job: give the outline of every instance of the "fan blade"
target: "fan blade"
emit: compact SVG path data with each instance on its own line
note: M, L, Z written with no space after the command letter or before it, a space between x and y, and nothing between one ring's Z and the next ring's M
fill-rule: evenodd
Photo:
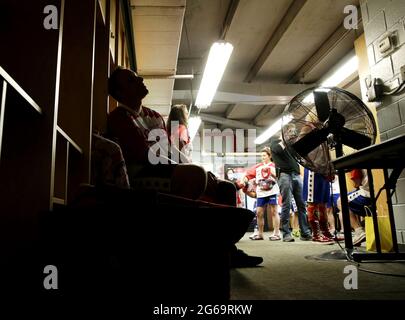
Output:
M327 92L319 91L314 91L314 98L318 119L322 122L326 121L329 117L330 111L330 106Z
M346 145L352 148L357 150L370 146L372 143L372 139L369 137L352 130L345 128L341 128L340 131L341 140L342 144Z
M302 138L293 144L292 147L300 156L304 157L313 150L327 140L327 137L329 133L327 129L325 128L321 128L323 129L316 129L310 132Z

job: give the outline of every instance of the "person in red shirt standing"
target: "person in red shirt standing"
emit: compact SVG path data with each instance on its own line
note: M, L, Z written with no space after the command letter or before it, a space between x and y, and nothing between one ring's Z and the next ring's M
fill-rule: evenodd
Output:
M274 232L270 239L271 241L281 240L279 227L280 225L280 218L277 211L277 199L279 192L279 188L276 181L277 178L275 165L271 161L271 152L269 148L265 148L261 150L262 162L247 171L245 179L246 182L254 178L255 177L257 202L257 212L258 234L251 238L253 240L263 240L264 222L264 213L267 209L268 224L270 225L270 219L273 219L274 225Z
M182 104L180 105L175 105L171 108L167 122L167 131L170 138L171 145L176 147L180 154L180 163L192 163L192 145L188 129L188 120L189 114L186 105Z

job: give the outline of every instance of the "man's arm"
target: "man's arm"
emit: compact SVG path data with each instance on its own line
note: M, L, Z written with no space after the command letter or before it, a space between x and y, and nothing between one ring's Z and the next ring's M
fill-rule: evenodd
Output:
M283 152L285 148L285 146L282 141L283 140L278 140L280 141L273 142L271 145L271 152L274 153L279 154Z

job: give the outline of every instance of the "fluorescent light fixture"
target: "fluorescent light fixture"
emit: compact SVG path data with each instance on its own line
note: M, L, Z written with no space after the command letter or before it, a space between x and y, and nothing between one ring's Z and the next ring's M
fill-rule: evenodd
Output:
M335 72L329 77L323 81L320 86L323 87L333 87L337 86L358 70L358 59L356 55L354 55ZM303 99L303 103L310 104L314 104L314 97L313 93L311 93ZM327 88L320 88L315 90L317 91L329 92L331 90Z
M192 74L183 74L179 75L179 74L177 75L171 76L168 78L177 79L194 79L194 75Z
M358 59L356 55L351 58L345 63L334 73L324 81L321 83L321 87L333 87L338 85L341 83L356 71L358 70Z
M191 74L185 74L167 75L154 74L150 74L148 75L141 75L142 78L146 80L161 79L193 79L195 75Z
M303 103L310 104L314 104L315 102L314 94L312 92L306 96L303 101ZM328 88L318 88L313 91L321 92L325 92L327 93L332 90Z
M286 125L287 124L292 120L292 116L290 114L279 119L264 132L258 137L255 139L254 143L259 145L265 142L266 141L282 129L282 125Z
M207 63L204 70L203 76L199 90L197 96L195 104L198 108L205 108L209 107L213 99L223 75L231 54L233 50L232 44L225 42L215 42L211 47L208 58Z
M302 101L304 104L314 104L315 98L314 99L314 95L312 92L305 97Z
M190 139L192 142L201 124L202 119L198 116L194 116L196 117L190 117L188 121L188 127L190 138Z

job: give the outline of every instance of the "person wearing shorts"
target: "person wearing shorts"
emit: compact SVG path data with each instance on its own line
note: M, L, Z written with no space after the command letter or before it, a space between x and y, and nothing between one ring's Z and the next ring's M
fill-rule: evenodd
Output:
M247 171L245 182L255 178L257 203L257 215L258 233L251 237L252 240L263 240L264 224L264 213L267 207L267 217L269 227L270 229L270 219L273 219L274 231L269 240L274 241L281 240L279 227L280 225L280 218L277 211L277 203L279 191L279 188L276 181L276 169L274 163L271 162L271 152L269 148L264 148L261 152L262 162Z
M353 245L358 246L366 240L366 235L364 227L361 224L359 218L367 215L366 207L370 207L371 203L369 187L367 172L365 169L355 169L350 172L350 177L353 182L355 188L356 189L348 193L348 200L350 220L351 226L354 230ZM339 199L338 205L341 212L341 204Z
M327 206L327 210L330 232L335 235L335 239L339 241L344 240L344 236L343 233L337 231L341 231L343 225L341 212L339 210L338 204L338 200L340 197L340 189L339 182L336 176L335 176L333 181L334 182L330 183L331 187L331 194L328 200ZM335 219L336 216L340 220Z
M329 230L327 213L326 209L327 203L330 197L330 186L328 180L322 175L305 168L304 171L303 198L307 204L308 221L312 230L312 240L313 242L326 244L333 243L333 236Z

